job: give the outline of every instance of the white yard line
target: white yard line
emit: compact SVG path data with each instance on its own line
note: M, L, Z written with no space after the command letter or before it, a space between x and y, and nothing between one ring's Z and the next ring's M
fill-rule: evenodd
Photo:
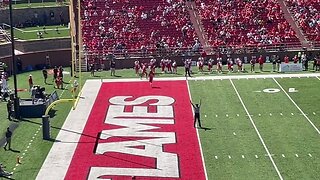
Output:
M308 73L304 73L306 74L269 74L249 75L245 75L247 74L241 75L222 75L202 76L194 76L190 78L187 79L192 81L192 80L196 81L201 80L220 80L239 79L261 79L280 78L287 78L291 77L295 78L302 77L320 77L320 73L312 73L314 74ZM123 79L102 79L102 82L135 82L146 81L146 82L149 80L137 78L125 78ZM154 81L171 81L182 80L186 80L186 78L184 77L165 77L159 78L155 77Z
M269 150L262 137L253 120L241 97L239 93L231 79L230 78L230 83L231 83L240 101L250 120L263 146L267 153L269 158L273 165L273 166L275 169L280 179L283 180L283 178L279 170L278 169L278 168L273 159Z
M283 88L276 79L273 78L273 79L275 82L281 89L291 101L302 114L308 121L312 126L318 133L319 135L320 133L319 129L314 125L314 124L307 116L302 110L295 102L290 96Z
M315 76L319 81L320 79L318 76Z
M203 162L203 166L205 174L206 179L208 179L207 172L204 159L202 148L201 141L199 135L198 129L196 129L198 141L200 149L202 161ZM192 98L191 99L191 94L189 86L188 80L186 80L188 91L190 101ZM192 111L193 114L194 112L193 107L191 107Z

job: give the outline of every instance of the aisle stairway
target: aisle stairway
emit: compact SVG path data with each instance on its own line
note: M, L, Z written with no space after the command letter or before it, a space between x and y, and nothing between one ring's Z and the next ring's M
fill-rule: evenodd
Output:
M311 48L310 43L306 38L299 27L298 26L293 18L286 5L285 4L284 0L278 0L279 3L284 14L284 16L287 21L295 32L296 33L299 40L302 45L302 47L309 48L307 49Z
M208 38L204 30L202 23L201 23L199 15L197 11L195 2L193 0L192 2L188 1L186 3L188 7L188 11L190 15L190 19L194 26L195 30L195 31L203 47L203 50L208 54L212 54L210 46L209 48Z

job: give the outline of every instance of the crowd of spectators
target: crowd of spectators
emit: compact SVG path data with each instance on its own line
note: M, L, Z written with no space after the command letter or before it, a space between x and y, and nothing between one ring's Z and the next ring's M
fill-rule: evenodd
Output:
M306 37L307 37L309 41L316 41L320 42L320 1L318 0L286 0L285 2L292 14L298 25L304 33Z
M214 1L210 0L196 0L197 9L198 9L201 20L208 35L210 45L214 47L223 46L241 47L242 45L262 46L286 43L299 43L297 36L284 17L280 6L277 0L218 0Z
M108 54L110 52L125 52L131 49L139 49L140 51L145 53L151 50L165 50L174 47L191 47L199 41L195 40L196 34L190 19L186 4L183 0L155 0L151 2L143 0L114 0L110 1L94 0L84 0L82 6L84 8L82 11L82 28L84 48L87 52Z

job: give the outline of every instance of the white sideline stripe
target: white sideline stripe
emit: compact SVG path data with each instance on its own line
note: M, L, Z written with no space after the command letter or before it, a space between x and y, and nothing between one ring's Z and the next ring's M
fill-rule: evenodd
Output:
M206 180L208 180L207 172L204 159L202 148L201 141L199 135L198 129L196 129L198 141L201 154L201 155L203 166L204 171ZM186 80L187 86L189 97L190 101L192 99L190 90L188 80ZM194 112L194 111L193 107L191 107L192 111L193 114Z
M316 77L320 76L320 73L316 73L310 74L312 73L308 73L304 74L272 74L252 75L234 75L222 76L218 75L214 76L209 76L195 77L188 78L188 80L213 80L220 80L239 79L251 79L278 78L301 77L305 77L309 76L312 77ZM127 78L123 79L99 79L103 82L139 82L143 81L148 82L148 80L144 79L141 80L140 78ZM186 78L184 77L169 77L157 78L157 77L153 80L158 81L171 81L182 80L186 80Z
M319 135L320 133L319 129L313 124L313 123L306 115L302 110L289 95L278 82L277 80L273 78L273 79L276 83L282 90L291 101L296 107L303 115L313 127L318 133Z
M36 178L40 180L44 179L49 180L64 179L73 156L78 143L64 143L64 141L71 142L79 142L80 137L81 135L77 133L71 133L68 131L64 131L64 129L76 132L82 133L98 93L101 86L101 80L87 80L83 88L82 95L86 99L79 99L78 107L74 110L71 110L64 123L56 139L60 141L54 143L41 168ZM53 172L59 172L57 173L51 173Z
M319 81L320 79L317 75L316 77Z
M273 166L275 169L280 179L283 180L283 178L279 170L278 169L278 168L273 159L270 152L269 152L268 148L265 143L263 139L252 118L250 115L250 114L243 101L239 93L231 79L230 78L230 83L231 83L240 101L250 120L263 146L267 153L269 158L273 165Z

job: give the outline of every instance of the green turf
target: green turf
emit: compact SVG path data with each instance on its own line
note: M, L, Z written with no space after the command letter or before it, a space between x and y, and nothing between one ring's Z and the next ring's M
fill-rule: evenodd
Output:
M54 2L45 2L43 3L29 3L31 4L25 3L17 4L13 4L13 8L16 9L32 8L47 7L65 6L68 4L66 3L61 4Z
M247 176L251 179L278 179L275 169L268 158L260 140L242 106L229 80L216 80L210 81L190 82L191 93L196 101L201 98L203 102L202 117L204 126L213 129L209 131L200 130L200 135L209 179L214 179L219 176L223 179L246 179ZM266 93L262 90L272 88L281 89L274 80L270 79L232 80L255 124L280 173L284 179L320 179L320 160L319 162L320 149L319 134L311 125L298 109L282 91L275 93ZM285 79L276 79L289 95L317 126L319 129L319 114L314 115L313 112L319 112L316 105L320 98L316 95L318 91L320 84L319 80L315 78L287 78ZM300 91L293 93L289 93L288 88L295 88ZM241 158L243 154L246 158ZM285 157L281 157L283 153Z
M189 81L193 102L202 99L202 113L203 125L212 129L207 131L199 130L209 179L279 179L277 174L265 150L229 80L215 80L213 81ZM320 173L320 149L319 136L306 119L283 92L271 94L255 92L268 88L281 88L271 79L252 80L232 80L240 94L240 95L262 136L280 172L285 179L320 179ZM40 168L53 143L49 141L42 141L41 128L26 153L25 151L30 141L40 126L41 119L25 119L19 123L18 129L14 132L13 141L13 149L21 151L17 153L0 149L0 161L6 165L8 171L12 171L15 167L17 155L21 156L25 152L22 164L15 168L13 179L35 179ZM276 79L284 89L296 88L299 92L289 94L315 125L320 128L320 112L318 106L319 99L318 92L320 85L320 80L313 78L286 78L282 79ZM54 116L51 122L53 139L57 135L71 107L68 103L56 106ZM46 92L50 93L54 91L53 85L44 85L40 70L18 75L18 89L28 88L28 75L32 73L35 84L46 86ZM95 77L91 77L89 72L83 73L82 82L90 78L100 79L111 78L136 78L133 68L124 70L117 70L118 77L111 77L109 71L97 72ZM3 101L0 105L0 131L2 135L9 122L6 118L6 110L5 105ZM70 85L66 84L67 90L57 90L59 95L64 92L62 98L71 98ZM179 68L177 75L159 73L156 77L168 77L183 76L183 68ZM19 96L23 98L29 97L29 92L19 92ZM222 75L249 74L247 73L228 73L224 71ZM208 73L198 74L194 67L195 76L208 76ZM70 81L70 75L65 75L65 82ZM8 82L12 88L13 81L12 76ZM271 65L266 65L266 70L270 71ZM211 76L218 76L214 72ZM49 80L50 84L52 79L50 75ZM261 72L267 74L271 72ZM312 157L307 154L311 153ZM295 154L299 155L298 159ZM254 74L262 74L258 72Z
M38 30L39 31L43 33L43 38L40 38L43 39L62 38L71 36L70 35L70 33L69 28L68 30L66 26L62 26L56 25L58 26L46 26L46 33L44 33L44 31L43 26L35 27L24 28L17 30L16 28L14 31L15 38L17 38L21 40L38 40L40 39L37 35ZM58 31L56 31L56 28L58 28Z

